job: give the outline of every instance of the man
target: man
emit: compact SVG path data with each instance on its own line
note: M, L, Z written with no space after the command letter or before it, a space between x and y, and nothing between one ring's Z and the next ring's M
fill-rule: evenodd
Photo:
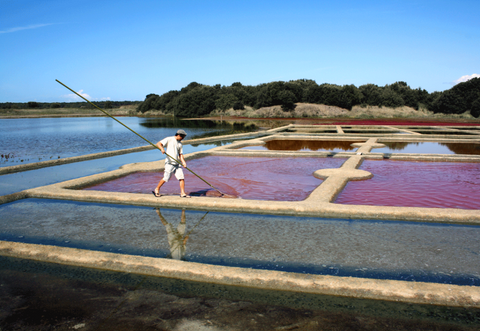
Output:
M183 146L181 142L185 137L187 135L185 131L180 129L177 132L175 136L168 137L158 142L156 145L162 152L163 154L167 153L167 157L165 163L164 177L160 181L155 189L152 193L157 197L161 196L160 192L159 194L160 189L164 183L168 182L172 174L175 174L175 177L179 180L180 188L181 192L180 197L187 198L191 197L185 193L185 184L183 171L179 163L175 160L179 160L186 169L186 164L183 153Z

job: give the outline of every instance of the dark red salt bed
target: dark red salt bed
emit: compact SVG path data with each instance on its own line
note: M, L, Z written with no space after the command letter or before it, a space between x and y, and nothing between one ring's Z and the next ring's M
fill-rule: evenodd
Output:
M331 123L325 123L331 125L388 125L393 126L397 125L418 126L479 126L480 123L470 122L446 122L426 121L404 120L398 120L380 119L375 120L344 120L334 121Z
M187 166L223 193L240 197L246 199L288 201L297 201L304 200L317 186L321 184L321 180L314 177L313 172L320 169L340 167L346 159L318 158L298 158L226 157L210 156L186 162ZM146 193L150 194L163 176L163 172L147 172L145 173L136 173L91 187L85 189L115 192ZM209 195L213 190L208 185L184 168L186 191L192 195ZM179 194L179 184L174 175L171 180L162 187L161 194Z
M334 203L349 204L384 206L422 207L445 208L480 209L480 163L427 162L398 161L390 160L365 160L360 169L368 171L375 175L372 179L361 181L350 181Z

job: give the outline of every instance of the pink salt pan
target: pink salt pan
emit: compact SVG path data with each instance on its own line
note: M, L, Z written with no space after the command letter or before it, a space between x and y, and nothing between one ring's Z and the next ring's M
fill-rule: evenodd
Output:
M382 160L365 160L360 169L368 171L374 175L372 179L361 181L350 181L334 202L340 204L348 204L382 206L449 208L472 209L480 209L480 163L440 162L425 162Z
M288 201L300 201L305 199L322 181L313 176L313 172L320 169L340 167L346 159L318 158L307 158L233 157L210 156L187 161L187 166L224 194L236 196L246 199ZM107 182L86 188L88 190L96 190L114 192L123 192L151 194L158 182L163 176L163 172L139 172ZM219 196L212 188L188 171L184 169L186 186L186 191L193 196ZM170 195L179 194L179 185L177 179L173 178L164 185L160 193Z

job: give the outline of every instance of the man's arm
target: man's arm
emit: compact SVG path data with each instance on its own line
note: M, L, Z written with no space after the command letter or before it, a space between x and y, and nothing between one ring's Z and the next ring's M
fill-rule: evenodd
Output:
M163 145L160 140L156 145L161 151L164 155L165 154L165 150Z
M184 167L186 168L187 167L186 162L184 158L184 155L182 154L179 155L180 159L180 160L183 166Z

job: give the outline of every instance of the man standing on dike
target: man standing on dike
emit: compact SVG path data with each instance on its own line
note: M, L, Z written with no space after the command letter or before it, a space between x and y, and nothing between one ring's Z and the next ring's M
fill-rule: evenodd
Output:
M185 131L181 129L177 131L175 136L168 137L158 142L156 145L162 152L163 154L167 153L165 164L164 177L160 181L155 189L152 193L157 197L161 196L160 192L159 194L160 189L164 183L168 182L172 174L175 174L175 176L179 181L181 193L180 192L180 197L189 198L191 197L185 193L185 185L184 174L182 169L179 163L175 160L179 160L183 166L183 167L187 168L183 153L183 146L181 142L187 135Z

